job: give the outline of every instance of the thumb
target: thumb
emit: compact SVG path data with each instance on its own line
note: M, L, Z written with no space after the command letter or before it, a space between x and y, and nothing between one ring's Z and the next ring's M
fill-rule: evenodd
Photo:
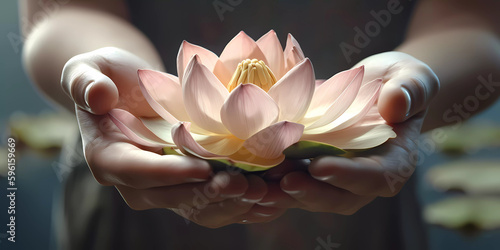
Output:
M63 89L79 107L88 111L94 114L101 115L106 113L112 109L117 105L119 96L118 90L114 82L109 77L102 73L98 66L94 62L83 60L77 56L68 61L63 70L61 82Z
M417 69L402 69L388 81L384 85L378 100L378 108L381 115L388 123L397 123L405 121L409 118L418 113L425 110L429 105L431 101L436 95L439 89L439 82L438 78L432 70L427 65L419 65Z
M101 115L106 113L117 106L119 99L119 92L125 95L130 94L133 88L138 88L137 81L137 70L141 68L145 69L152 68L147 62L135 55L127 51L118 48L110 47L105 47L86 53L78 55L70 59L63 68L61 82L63 90L69 95L78 106L94 114Z

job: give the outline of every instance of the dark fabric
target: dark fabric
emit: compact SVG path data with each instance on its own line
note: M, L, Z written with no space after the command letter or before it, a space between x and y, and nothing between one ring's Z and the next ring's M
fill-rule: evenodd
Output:
M208 229L189 222L165 208L145 211L133 211L128 207L114 187L103 187L94 180L86 164L82 163L75 168L66 181L63 222L60 226L65 233L60 235L62 249L81 250L102 249L316 249L351 249L417 250L428 249L415 190L415 176L410 180L399 194L392 198L379 198L351 216L291 210L275 221L265 224L243 225L233 225L218 229ZM391 16L391 22L385 27L381 27L379 34L373 36L364 48L359 48L359 53L352 54L351 61L346 60L339 45L343 42L354 46L355 26L364 30L367 24L375 20L371 13L387 9L388 1L358 0L342 1L252 0L233 1L141 0L128 0L132 22L151 39L159 51L169 72L176 72L175 61L180 43L184 40L203 46L219 54L227 42L242 29L256 39L271 29L275 30L284 46L287 33L292 33L299 41L306 55L311 58L318 78L327 78L341 70L347 69L363 58L379 52L391 50L402 41L414 1L401 0L402 13ZM230 11L224 13L222 22L213 6L217 3L240 3ZM324 246L331 241L336 248Z
M286 0L219 0L211 1L167 0L128 0L132 22L151 39L158 50L167 68L168 72L176 74L176 57L182 41L186 40L211 50L219 56L225 45L240 31L244 31L256 40L273 28L276 32L284 47L287 34L291 33L299 42L305 54L312 61L318 78L327 78L339 71L349 68L362 59L374 54L392 50L403 41L405 31L415 0L316 0L312 1ZM340 46L343 42L350 45L355 46L356 26L365 33L365 28L377 22L372 13L384 12L388 10L388 5L397 4L402 9L400 13L390 15L390 22L384 27L379 24L380 28L379 32L372 37L368 36L368 42L362 47L358 47L360 53L353 53L349 63L343 54ZM215 3L225 3L234 10L224 12L222 22L214 6ZM240 3L234 7L230 6L229 2Z

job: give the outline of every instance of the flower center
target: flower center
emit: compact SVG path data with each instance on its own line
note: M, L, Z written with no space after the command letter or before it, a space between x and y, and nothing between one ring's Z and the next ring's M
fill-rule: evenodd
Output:
M267 65L261 60L253 59L247 59L239 63L236 70L231 79L227 87L230 93L234 89L241 84L247 83L251 83L261 88L267 92L277 81L274 75Z

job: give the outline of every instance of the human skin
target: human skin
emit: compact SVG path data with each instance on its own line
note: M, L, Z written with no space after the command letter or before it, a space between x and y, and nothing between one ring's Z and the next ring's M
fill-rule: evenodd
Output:
M155 116L142 96L137 94L136 75L137 68L164 70L160 58L148 39L128 22L125 4L121 0L105 1L72 0L30 31L24 31L27 36L23 53L25 68L36 86L52 100L69 110L75 111L80 125L86 159L97 181L102 184L116 186L129 206L135 209L169 208L199 224L209 227L218 227L237 222L267 222L280 216L287 208L298 207L306 210L352 214L378 196L396 196L415 168L414 160L400 161L394 159L411 159L412 152L418 151L417 139L422 131L450 124L443 117L443 112L473 93L478 84L477 77L496 73L500 67L499 21L494 12L500 7L500 3L494 0L475 2L464 0L424 0L418 4L405 41L393 52L378 54L364 60L359 64L365 64L367 78L382 77L385 83L378 104L381 115L394 126L398 137L375 149L351 158L323 157L313 160L306 171L292 171L280 177L280 182L265 182L261 177L253 176L212 174L210 166L205 162L191 158L159 155L159 149L145 148L131 142L111 123L105 114L113 107L125 108L136 115ZM191 205L195 194L189 191L194 187L203 188L209 185L218 188L219 195L209 200L209 206L202 209L192 208L195 218L178 209L179 204ZM22 17L30 18L40 7L36 1L20 0ZM469 113L469 117L491 105L498 97L499 91L492 93L477 109ZM398 174L397 182L386 182L387 173ZM407 100L402 85L408 90L411 100ZM401 177L401 169L405 169L407 174ZM287 169L288 163L278 168ZM121 64L109 64L114 60ZM130 106L130 97L135 105Z

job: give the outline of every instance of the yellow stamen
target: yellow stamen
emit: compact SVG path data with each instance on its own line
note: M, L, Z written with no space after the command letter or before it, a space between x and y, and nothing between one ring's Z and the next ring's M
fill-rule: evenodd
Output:
M237 68L230 81L227 87L230 93L234 89L241 84L247 83L251 83L261 88L266 92L277 82L276 78L273 73L270 69L262 60L252 59L247 59L238 64Z

